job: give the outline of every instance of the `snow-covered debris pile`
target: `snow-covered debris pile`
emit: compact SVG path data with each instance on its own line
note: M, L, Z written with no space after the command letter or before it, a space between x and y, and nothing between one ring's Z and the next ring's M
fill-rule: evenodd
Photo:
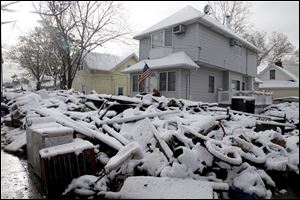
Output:
M60 90L56 91L40 91L36 93L9 94L10 114L5 117L4 124L17 121L21 123L10 123L20 129L13 131L3 128L6 139L10 142L23 130L30 117L35 116L51 117L58 123L74 129L76 136L90 141L95 145L97 156L98 176L83 176L73 180L66 190L65 195L72 193L79 196L92 197L108 194L110 198L129 197L125 187L120 193L112 194L120 190L127 177L143 176L156 177L148 183L154 185L153 181L171 181L175 179L201 181L188 184L205 184L210 192L209 197L222 197L224 191L233 191L228 188L234 188L250 195L255 195L260 198L270 198L278 183L274 179L281 180L277 177L286 177L286 174L294 174L299 177L299 130L294 126L289 124L299 122L299 107L295 103L289 104L279 104L268 108L264 114L265 116L233 112L220 107L216 104L197 102L187 100L162 97L156 97L149 95L133 97L118 96L93 93L85 95L72 90L65 91ZM283 134L281 130L272 130L258 131L256 128L258 120L272 120L273 118L265 115L280 115L286 114L288 125L294 129L287 131ZM147 178L131 178L128 184L132 185L147 182ZM218 183L224 186L220 188L210 186ZM150 185L144 191L152 191ZM190 187L183 182L182 187Z
M271 115L279 116L283 116L286 115L287 120L296 124L299 123L299 102L294 102L290 103L286 102L284 103L276 104L269 106L266 108L265 109L264 114Z

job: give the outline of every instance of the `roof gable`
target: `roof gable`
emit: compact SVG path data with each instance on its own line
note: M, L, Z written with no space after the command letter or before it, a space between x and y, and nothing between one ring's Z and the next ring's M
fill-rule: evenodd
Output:
M128 61L130 58L134 58L135 60L139 60L138 59L135 53L131 53L129 56L128 54L125 56L118 56L110 54L106 54L93 52L89 52L84 59L87 68L93 70L103 71L110 72L108 71L113 71L117 68L122 64Z
M281 67L277 66L274 64L270 63L265 69L258 74L258 77L262 77L262 75L263 75L272 69L274 69L287 76L292 80L298 82L299 80L299 79L288 71Z
M187 6L168 17L147 29L134 37L134 39L139 39L148 34L161 30L172 27L179 24L187 24L193 22L198 22L210 28L215 31L224 35L224 37L233 38L243 43L244 45L258 53L263 52L251 43L246 40L235 33L230 29L226 26L220 23L216 20L208 15L206 15L192 6Z

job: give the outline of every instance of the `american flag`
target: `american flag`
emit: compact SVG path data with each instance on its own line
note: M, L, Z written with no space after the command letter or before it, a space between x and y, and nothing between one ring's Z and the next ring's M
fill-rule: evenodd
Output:
M140 77L138 81L139 81L139 83L143 81L145 79L152 74L152 72L147 64L145 62L145 65L143 71L143 72Z

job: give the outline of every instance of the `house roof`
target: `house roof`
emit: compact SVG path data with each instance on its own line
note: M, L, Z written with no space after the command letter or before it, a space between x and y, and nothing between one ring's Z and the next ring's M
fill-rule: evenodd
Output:
M124 63L133 57L135 60L139 60L138 59L135 53L128 54L125 56L118 56L110 54L106 54L93 52L91 52L87 54L87 55L84 59L85 62L88 69L103 71L112 71L116 68L122 63Z
M286 70L299 79L299 63L283 62L284 69Z
M264 82L262 81L258 78L256 77L254 81L255 83L259 83L259 84Z
M259 85L259 88L262 89L280 88L299 88L299 82L295 82L282 80L269 80L267 81L263 81L263 83Z
M123 70L122 72L127 73L142 72L145 65L146 62L149 67L149 68L153 70L160 69L189 68L196 69L200 67L184 52L182 51L180 52L176 52L162 58L147 60L149 59L143 60L133 65L128 68Z
M298 82L299 81L298 77L297 77L285 69L276 65L272 63L270 63L267 67L258 74L259 77L271 68L274 68L280 71L286 75L291 78L291 80Z
M226 26L220 23L216 20L191 6L187 6L168 17L147 29L142 32L134 37L134 39L139 39L146 35L166 28L170 28L176 25L183 24L187 24L192 23L197 21L206 26L214 30L215 31L220 33L229 38L233 38L241 42L249 48L255 51L256 52L261 53L262 51L252 44L240 36L235 33Z

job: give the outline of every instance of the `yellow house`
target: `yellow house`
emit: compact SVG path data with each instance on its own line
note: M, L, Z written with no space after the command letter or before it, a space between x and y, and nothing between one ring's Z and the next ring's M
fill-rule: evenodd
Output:
M138 62L138 58L135 53L122 57L114 55L91 52L85 58L83 64L77 72L71 87L79 91L84 92L87 94L94 90L98 93L104 94L123 95L130 95L130 84L129 75L120 73L121 71L134 64Z

